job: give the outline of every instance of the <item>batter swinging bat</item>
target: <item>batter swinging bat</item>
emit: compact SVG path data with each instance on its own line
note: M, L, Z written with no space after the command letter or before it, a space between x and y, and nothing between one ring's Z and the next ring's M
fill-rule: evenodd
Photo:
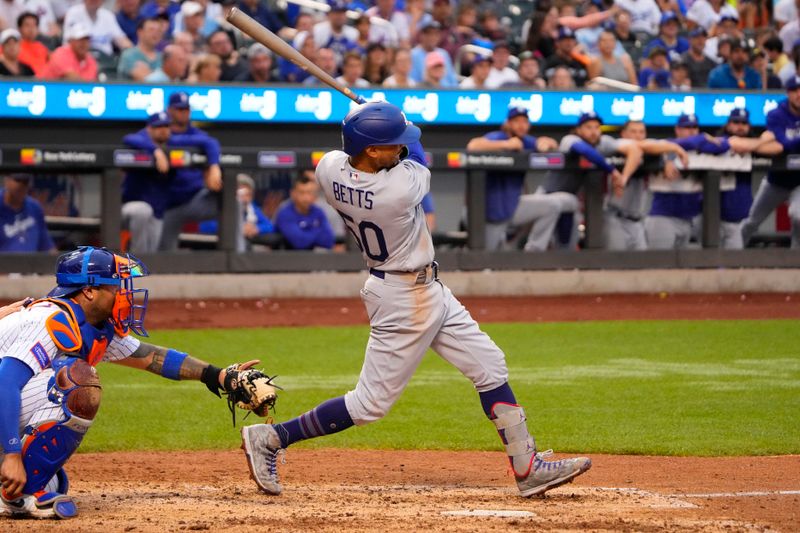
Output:
M313 63L283 40L251 17L234 7L226 17L229 22L240 30L279 55L290 61L303 70L308 72L332 88L338 91L357 103L362 104L366 102L364 98L356 94Z

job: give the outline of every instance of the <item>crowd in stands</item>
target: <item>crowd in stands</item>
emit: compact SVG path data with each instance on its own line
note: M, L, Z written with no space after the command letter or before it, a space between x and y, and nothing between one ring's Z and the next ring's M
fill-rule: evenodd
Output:
M528 19L511 25L508 0L373 0L328 0L317 3L317 9L301 8L291 3L281 11L272 0L146 0L0 0L0 75L49 79L92 80L118 79L157 83L170 82L213 84L226 82L289 83L319 83L303 70L252 41L225 20L225 15L235 6L265 25L326 71L353 86L498 88L513 87L568 89L585 86L594 89L617 87L622 83L649 89L684 90L690 88L745 89L779 88L796 72L800 56L799 0L537 0Z

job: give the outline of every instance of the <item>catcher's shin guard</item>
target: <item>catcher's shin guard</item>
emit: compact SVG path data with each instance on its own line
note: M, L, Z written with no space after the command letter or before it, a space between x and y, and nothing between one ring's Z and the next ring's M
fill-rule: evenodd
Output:
M22 455L28 481L23 489L23 493L29 495L36 494L44 490L48 482L62 467L79 446L85 434L91 426L100 404L101 388L99 379L94 368L84 360L71 357L60 357L53 361L53 368L55 372L48 395L51 401L61 405L66 419L59 421L48 421L26 428L24 437Z
M576 477L591 468L591 459L582 457L554 461L544 460L552 451L537 453L534 438L528 433L524 411L521 406L504 403L497 403L492 407L493 421L504 443L521 496L526 497L542 494L551 489L572 481Z
M69 484L65 471L61 468L57 473L48 483L45 489L33 495L25 495L15 500L8 500L4 492L0 502L0 514L18 518L30 517L35 518L56 518L67 519L78 515L77 507L71 497L67 496Z

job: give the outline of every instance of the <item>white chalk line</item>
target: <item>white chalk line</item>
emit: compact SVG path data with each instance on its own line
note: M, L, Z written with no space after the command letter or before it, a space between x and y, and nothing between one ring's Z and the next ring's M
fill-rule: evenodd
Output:
M688 498L724 498L747 497L760 497L771 496L794 495L800 495L800 490L776 490L774 491L758 491L736 492L706 493L684 494L675 494L670 496Z

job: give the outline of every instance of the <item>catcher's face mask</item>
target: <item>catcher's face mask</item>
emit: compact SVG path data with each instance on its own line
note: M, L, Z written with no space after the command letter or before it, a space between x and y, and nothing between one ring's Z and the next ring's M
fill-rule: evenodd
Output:
M120 286L113 309L112 318L116 332L121 335L126 335L130 330L141 336L148 336L144 323L148 300L148 289L134 289L134 278L147 276L150 272L143 263L129 254L123 256L115 254L116 267L121 281Z

